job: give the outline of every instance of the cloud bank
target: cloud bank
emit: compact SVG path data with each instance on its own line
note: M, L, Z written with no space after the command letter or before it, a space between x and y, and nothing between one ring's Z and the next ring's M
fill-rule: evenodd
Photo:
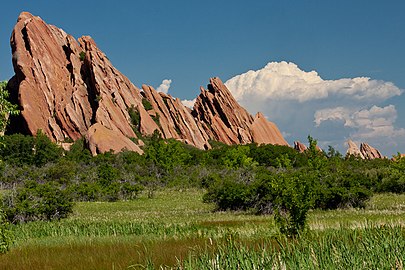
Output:
M366 141L386 152L397 152L392 147L398 147L398 141L405 139L405 129L395 126L397 112L394 105L385 104L389 98L401 95L404 91L391 83L366 77L346 78L334 80L323 80L316 71L307 72L302 70L294 63L280 62L270 62L262 69L249 71L231 78L225 83L236 99L252 113L262 111L270 120L275 122L284 133L293 134L288 138L306 141L305 137L309 134L318 139L321 146L326 148L328 143L343 152L345 151L344 141L350 138L359 141Z

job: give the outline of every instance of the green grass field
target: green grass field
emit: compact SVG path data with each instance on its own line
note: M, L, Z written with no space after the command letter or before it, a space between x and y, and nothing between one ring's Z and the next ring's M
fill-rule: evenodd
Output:
M405 195L384 194L374 196L368 203L366 209L358 210L354 209L325 211L311 211L309 217L309 231L293 240L280 236L271 216L259 216L241 212L213 212L214 206L202 203L203 190L165 190L157 192L154 198L150 199L145 195L135 201L76 203L73 215L67 219L56 222L36 222L15 226L16 241L9 253L0 256L0 269L163 269L172 267L176 269L402 269L405 261Z

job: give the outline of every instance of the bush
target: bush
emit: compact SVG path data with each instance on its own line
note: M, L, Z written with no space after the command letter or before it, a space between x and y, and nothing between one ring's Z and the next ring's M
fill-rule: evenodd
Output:
M27 181L24 187L20 188L3 198L3 204L7 218L11 223L21 223L39 220L58 220L62 218L66 218L68 214L72 212L73 206L72 198L65 191L60 189L56 184L51 182L43 184L39 184L33 181Z
M63 149L54 143L40 130L39 130L36 135L35 140L35 148L33 157L34 159L34 164L39 167L44 165L49 162L54 162L56 161L63 156Z
M206 194L204 194L203 199L204 202L216 203L217 209L222 211L227 210L246 210L250 208L252 203L251 192L248 186L244 183L234 181L230 179L225 178L221 178L217 175L213 175L206 180L211 182L208 189Z
M144 98L142 100L143 107L144 107L146 111L152 110L153 108L153 107L149 101L148 99Z
M0 254L2 253L6 253L9 249L12 243L13 243L14 237L12 233L9 228L9 224L4 213L2 209L0 209Z

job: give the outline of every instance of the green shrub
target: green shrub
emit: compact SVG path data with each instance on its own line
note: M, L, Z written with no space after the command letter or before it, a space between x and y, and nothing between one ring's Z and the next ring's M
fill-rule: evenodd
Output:
M83 51L82 50L79 54L79 57L80 61L84 61L86 56L86 53Z
M148 99L144 98L142 100L143 107L144 107L146 111L152 110L153 108L153 107L149 101Z
M9 249L11 245L14 241L14 237L13 234L9 228L9 226L10 226L2 209L0 209L0 254L2 253L6 253Z
M20 134L15 134L11 135L5 135L3 138L3 147L0 147L0 155L3 161L16 165L20 166L24 164L28 164L30 165L34 163L34 152L35 140L33 136L28 136Z
M19 188L15 191L3 198L3 205L8 220L13 223L20 223L39 220L58 220L62 218L66 218L68 214L72 212L73 206L72 198L65 191L60 189L56 184L51 182L43 184L39 184L33 181L27 181L24 187Z
M54 162L56 161L63 156L63 149L54 143L40 130L37 133L35 138L34 155L33 154L34 164L37 166L42 166L49 162Z
M67 191L70 195L75 201L97 201L101 199L102 195L101 187L96 183L82 182L68 187Z
M92 157L91 153L87 147L86 147L84 138L79 138L81 139L76 140L71 146L69 151L66 154L66 158L77 163L81 162L88 163L92 158Z
M121 184L120 190L121 198L123 199L132 200L137 198L139 194L144 188L144 187L138 184L132 184L128 182L125 182Z
M290 236L294 236L304 229L306 224L308 210L313 206L315 198L314 185L314 177L310 174L280 174L274 178L276 181L273 185L276 194L274 202L275 206L275 221L282 233Z
M214 175L208 180L212 183L208 186L207 192L203 197L203 201L206 202L215 203L218 211L219 210L223 211L228 210L246 210L250 208L252 204L252 196L250 188L244 183L234 181L228 178L221 178L216 175Z

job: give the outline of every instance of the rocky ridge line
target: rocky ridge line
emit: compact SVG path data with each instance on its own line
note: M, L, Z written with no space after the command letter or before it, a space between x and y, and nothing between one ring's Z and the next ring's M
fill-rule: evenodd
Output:
M96 45L92 37L84 36L76 40L59 28L45 23L40 17L36 17L27 12L22 12L19 17L11 37L12 56L15 76L10 79L8 87L14 100L19 104L21 111L20 117L11 120L11 131L32 135L41 130L54 141L60 143L85 137L94 155L111 149L116 152L125 148L141 153L142 151L134 142L123 138L138 138L138 144L142 144L141 137L150 135L158 129L164 138L173 138L202 149L210 149L209 140L215 140L228 144L244 144L254 142L258 143L288 145L275 124L270 122L260 113L254 117L238 104L229 91L219 78L212 78L206 91L203 87L192 111L179 101L166 94L156 92L151 86L143 85L141 91L113 66L107 57Z

